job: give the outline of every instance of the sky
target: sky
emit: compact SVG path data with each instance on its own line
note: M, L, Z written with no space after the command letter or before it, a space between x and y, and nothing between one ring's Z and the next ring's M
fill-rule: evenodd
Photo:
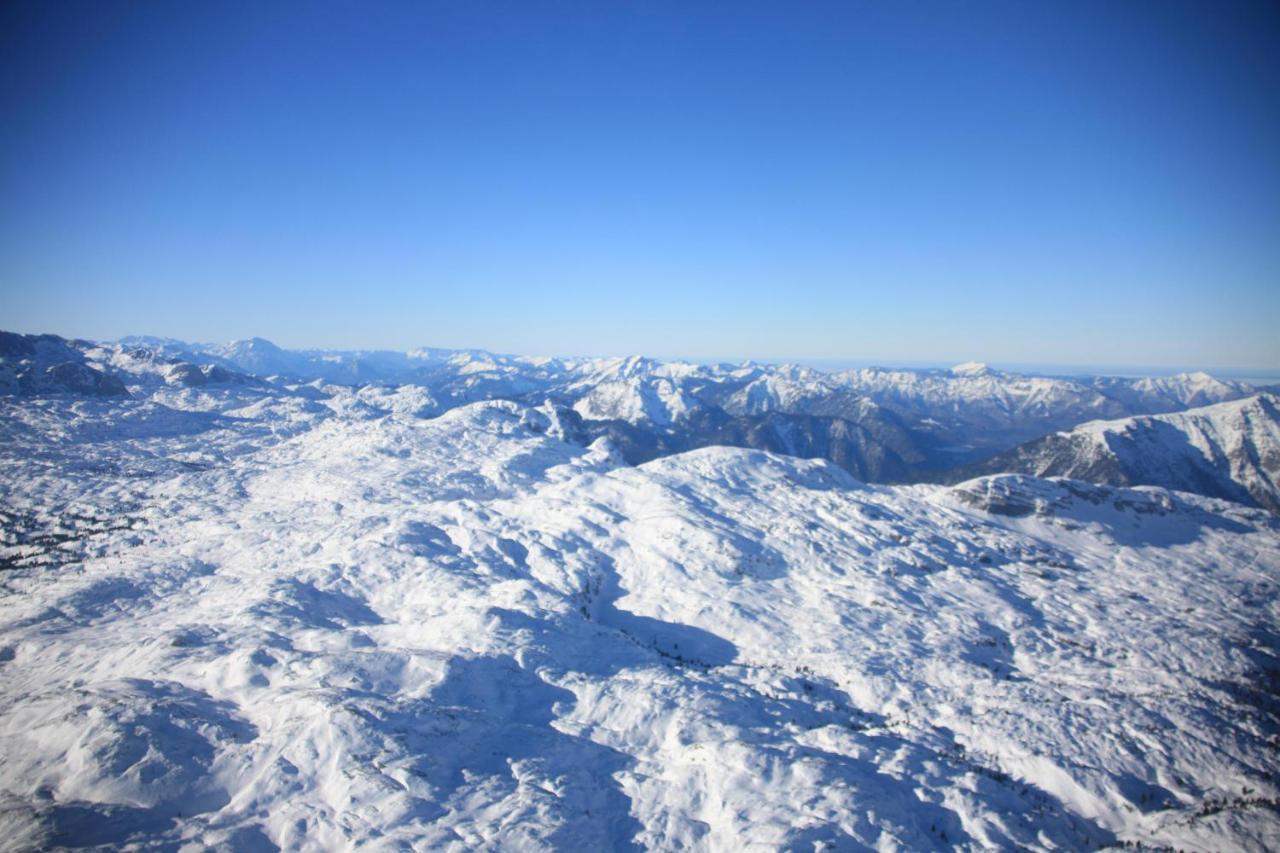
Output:
M577 2L35 2L7 0L0 20L0 329L105 339L140 333L211 342L261 335L287 347L375 348L478 347L517 353L1102 364L1280 369L1280 3L1144 2Z

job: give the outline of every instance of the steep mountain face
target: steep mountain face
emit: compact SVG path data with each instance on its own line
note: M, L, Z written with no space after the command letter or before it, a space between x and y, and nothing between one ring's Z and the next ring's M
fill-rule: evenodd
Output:
M901 481L909 478L926 457L907 429L874 406L857 420L775 412L754 415L732 416L720 408L702 407L693 410L678 424L662 431L624 420L589 420L574 412L565 418L567 436L585 445L600 437L607 438L628 464L640 464L666 455L711 446L725 446L765 450L803 458L818 458L830 460L855 476L870 481Z
M869 409L858 415L856 420L839 417L771 412L750 417L735 418L710 436L712 440L702 446L718 445L759 449L807 459L824 459L832 462L860 479L879 482L899 482L907 478L926 457L908 431L894 419L875 409Z
M1275 751L1280 527L1263 511L1192 495L1017 476L989 477L954 486L866 486L832 463L715 446L627 466L607 441L565 442L574 410L486 400L423 418L438 403L420 386L157 384L130 398L0 396L0 814L7 846L193 849L741 849L1093 849L1126 843L1178 849L1274 849L1280 842Z
M955 481L983 473L1019 472L1045 476L1060 476L1114 485L1154 485L1238 501L1280 513L1280 397L1264 394L1242 400L1208 406L1180 413L1087 423L1070 431L1044 437L952 474Z

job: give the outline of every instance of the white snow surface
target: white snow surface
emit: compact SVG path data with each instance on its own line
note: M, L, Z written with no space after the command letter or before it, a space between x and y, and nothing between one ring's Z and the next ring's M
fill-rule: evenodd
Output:
M627 468L603 439L586 449L559 440L553 413L502 401L465 404L433 419L435 401L421 387L352 389L320 384L283 390L161 386L145 399L0 398L0 477L5 537L0 599L0 848L333 849L1094 849L1129 841L1203 851L1279 847L1276 686L1280 530L1264 511L1160 489L1114 489L1016 475L980 479L953 488L864 486L830 463L712 447Z

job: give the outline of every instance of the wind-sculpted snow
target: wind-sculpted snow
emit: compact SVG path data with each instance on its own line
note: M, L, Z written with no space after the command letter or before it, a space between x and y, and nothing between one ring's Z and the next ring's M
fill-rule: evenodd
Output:
M1179 493L1005 475L948 487L864 485L830 462L712 446L629 467L608 441L571 443L563 410L501 401L442 407L436 389L162 384L141 398L15 397L0 402L0 490L6 539L0 618L0 845L17 849L94 846L253 849L1094 849L1131 842L1201 850L1262 850L1277 844L1280 528L1264 511Z

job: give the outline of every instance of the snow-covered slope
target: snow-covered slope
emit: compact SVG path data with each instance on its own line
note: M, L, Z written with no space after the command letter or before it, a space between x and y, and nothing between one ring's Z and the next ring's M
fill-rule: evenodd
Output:
M0 622L0 847L67 846L281 849L1090 849L1132 841L1194 850L1263 849L1280 845L1276 767L1280 529L1266 512L1189 495L1022 477L983 478L953 488L865 486L831 463L711 447L628 467L604 440L587 447L562 441L560 413L502 401L473 403L424 419L422 388L161 386L146 399L0 398L0 493L5 537Z
M1052 434L955 474L959 478L981 473L1015 472L1068 477L1115 485L1155 485L1240 501L1280 513L1280 397L1264 394L1245 399L1203 407L1180 413L1091 422L1068 432Z

